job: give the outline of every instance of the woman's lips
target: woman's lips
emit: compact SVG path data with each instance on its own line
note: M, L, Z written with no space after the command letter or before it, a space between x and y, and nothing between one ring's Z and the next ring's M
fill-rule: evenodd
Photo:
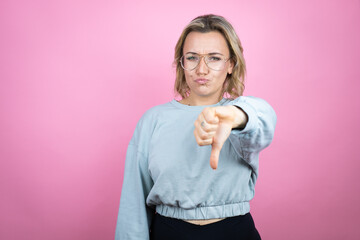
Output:
M199 84L205 84L210 81L208 79L204 79L200 78L202 79L196 79L195 82Z

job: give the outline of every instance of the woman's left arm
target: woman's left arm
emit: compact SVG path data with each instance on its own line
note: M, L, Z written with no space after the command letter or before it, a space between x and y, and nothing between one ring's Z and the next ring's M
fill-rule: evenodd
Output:
M218 161L221 149L225 141L229 138L229 140L239 155L245 160L250 162L253 158L252 155L257 154L271 143L273 138L276 121L276 114L272 107L265 101L259 98L251 97L240 97L230 102L225 106L205 108L196 121L194 133L197 143L201 146L212 144L212 151L210 159L210 164L213 169L217 168Z
M241 111L247 115L247 121L245 126L241 126L241 128L233 128L229 137L230 142L234 145L238 152L245 160L249 160L251 154L258 154L262 150L268 146L269 146L273 139L275 127L277 119L276 113L272 107L264 100L260 98L252 97L240 97L230 103L231 104L241 109Z

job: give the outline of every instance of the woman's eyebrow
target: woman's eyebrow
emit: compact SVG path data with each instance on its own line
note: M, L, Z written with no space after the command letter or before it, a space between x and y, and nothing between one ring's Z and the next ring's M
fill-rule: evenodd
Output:
M208 55L224 55L222 53L216 52L212 52L210 53L206 54Z
M217 52L213 52L205 54L201 54L194 52L188 52L185 54L190 54L205 55L220 55L225 56L221 53Z

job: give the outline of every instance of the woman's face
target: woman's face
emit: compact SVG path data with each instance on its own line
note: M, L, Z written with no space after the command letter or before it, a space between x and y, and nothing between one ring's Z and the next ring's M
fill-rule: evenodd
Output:
M230 60L226 61L224 68L220 70L214 70L208 67L205 62L205 57L201 58L198 66L192 70L184 70L185 78L190 90L189 100L191 99L195 101L204 101L216 103L218 102L221 94L224 82L228 73L232 73L233 64ZM222 34L216 31L206 33L192 32L188 34L185 40L183 50L183 55L192 54L206 55L215 58L209 58L210 62L213 59L217 60L217 57L222 57L222 59L228 59L230 56L229 50L225 39Z

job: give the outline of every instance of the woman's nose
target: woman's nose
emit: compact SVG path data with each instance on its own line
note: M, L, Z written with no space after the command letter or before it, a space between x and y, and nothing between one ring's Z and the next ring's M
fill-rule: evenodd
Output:
M205 61L205 57L203 56L202 56L199 63L197 67L197 72L200 73L208 73L209 70L207 66Z

